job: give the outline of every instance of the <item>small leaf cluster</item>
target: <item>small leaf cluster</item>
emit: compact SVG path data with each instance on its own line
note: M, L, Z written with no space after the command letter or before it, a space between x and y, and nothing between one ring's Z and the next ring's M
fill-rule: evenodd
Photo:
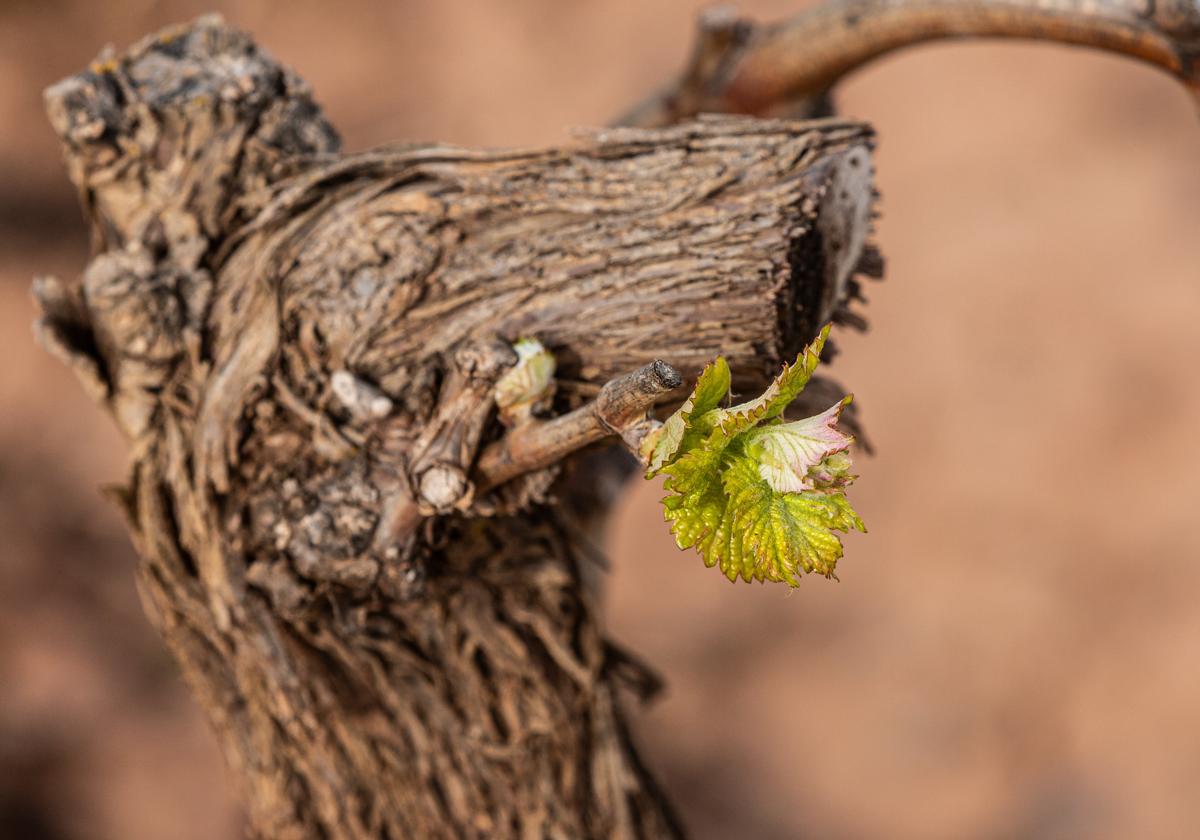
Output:
M801 352L793 364L786 365L764 393L754 400L727 407L731 371L722 357L704 369L691 396L644 445L643 454L649 462L647 477L665 474L664 514L681 549L695 547L708 567L718 566L730 581L780 581L795 587L802 573L817 573L831 578L844 549L836 532L866 531L843 491L854 480L848 450L854 439L837 428L840 412L852 400L849 396L819 415L787 423L782 414L803 390L815 370L830 328L826 326L815 341Z

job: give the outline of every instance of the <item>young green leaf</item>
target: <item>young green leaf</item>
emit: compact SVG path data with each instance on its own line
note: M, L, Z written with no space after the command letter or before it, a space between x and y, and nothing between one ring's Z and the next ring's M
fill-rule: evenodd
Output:
M697 419L708 414L727 397L730 386L730 370L724 358L719 356L716 361L707 366L698 379L693 393L683 405L667 419L654 436L649 436L642 445L649 462L649 475L653 475L678 454L694 447L704 432Z
M831 577L844 549L835 531L866 530L843 493L852 480L848 450L854 439L836 427L849 396L817 416L786 423L780 417L811 379L830 328L826 327L756 400L722 409L730 384L729 367L721 357L704 370L690 399L669 418L645 452L650 465L646 477L665 473L664 514L681 549L695 547L707 566L718 566L730 580L782 581L794 587L803 572Z
M732 436L781 414L802 392L818 365L820 356L829 334L832 325L826 325L810 345L801 352L794 363L785 367L761 396L753 400L734 406L720 413L718 420L726 434Z

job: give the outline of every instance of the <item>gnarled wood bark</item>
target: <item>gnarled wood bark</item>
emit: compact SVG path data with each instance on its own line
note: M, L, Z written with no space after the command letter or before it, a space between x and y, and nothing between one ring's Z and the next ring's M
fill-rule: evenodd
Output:
M146 608L212 722L262 837L665 837L681 831L633 750L620 709L618 687L647 688L654 680L605 640L578 535L603 515L615 484L588 453L566 457L574 446L645 423L648 405L679 398L676 386L719 352L730 358L739 390L756 389L829 318L847 318L856 267L879 268L868 248L871 132L858 123L709 119L656 131L625 129L597 132L561 149L480 152L441 146L405 147L344 156L301 80L212 18L153 37L49 89L47 103L94 232L95 253L79 285L39 280L42 337L109 410L132 444L131 478L118 494L139 552L138 583ZM570 422L507 431L494 419L492 386L513 361L508 343L529 334L553 349L559 364L553 414L580 411Z

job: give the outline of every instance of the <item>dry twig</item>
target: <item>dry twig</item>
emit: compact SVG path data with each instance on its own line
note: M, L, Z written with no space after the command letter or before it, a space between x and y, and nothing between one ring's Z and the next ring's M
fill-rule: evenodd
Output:
M826 112L828 91L848 74L876 58L906 46L949 38L1020 38L1083 46L1128 56L1158 67L1181 81L1200 100L1200 3L1195 0L1153 0L1144 3L1131 0L832 0L786 21L767 26L740 19L725 7L702 14L691 60L678 82L631 109L618 123L648 127L667 125L702 112L816 116Z

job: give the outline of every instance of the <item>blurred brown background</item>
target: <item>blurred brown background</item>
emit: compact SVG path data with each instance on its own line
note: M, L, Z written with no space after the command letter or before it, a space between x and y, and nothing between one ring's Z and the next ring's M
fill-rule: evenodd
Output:
M985 44L917 48L871 67L840 90L841 112L873 121L881 136L877 164L884 214L877 236L888 259L888 281L871 289L871 334L845 336L833 371L860 400L878 455L860 460L861 481L850 494L872 532L849 540L839 584L808 579L799 590L731 585L673 547L650 484L632 488L614 523L610 631L659 666L671 682L668 695L638 718L649 755L698 838L1188 838L1200 824L1200 396L1200 341L1200 115L1169 79L1126 61L1048 46ZM39 99L43 87L83 66L106 41L124 46L149 31L216 7L308 78L350 149L409 138L494 146L561 141L570 126L603 123L682 66L698 4L687 0L342 3L6 2L0 8L0 827L0 838L210 839L240 836L240 819L212 740L136 604L131 549L97 486L123 476L123 444L65 370L32 344L29 281L39 271L74 277L87 259L82 225ZM742 7L761 20L783 17L801 7L795 0L761 0Z

